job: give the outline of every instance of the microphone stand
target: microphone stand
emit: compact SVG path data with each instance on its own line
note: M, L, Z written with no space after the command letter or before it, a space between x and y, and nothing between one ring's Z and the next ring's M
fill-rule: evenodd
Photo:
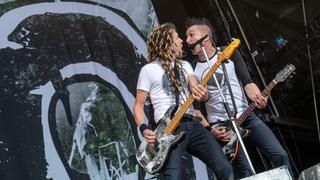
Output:
M219 93L221 97L225 108L227 112L227 113L232 125L237 137L240 143L240 147L242 148L247 160L248 160L249 165L254 175L256 174L256 173L253 166L244 144L241 136L238 129L237 125L236 125L234 120L236 119L236 114L232 115L230 108L227 103L224 97L221 89L220 84L219 84L217 79L215 73L211 76L213 77L218 89ZM200 46L203 53L210 69L212 68L212 65L210 63L209 59L202 43L200 43ZM217 47L216 50L218 51ZM225 72L224 72L225 74L227 73ZM224 71L224 68L223 69Z

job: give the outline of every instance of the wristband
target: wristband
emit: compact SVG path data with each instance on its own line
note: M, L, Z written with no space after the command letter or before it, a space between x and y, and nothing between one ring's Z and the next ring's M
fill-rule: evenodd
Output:
M151 129L144 123L142 123L139 127L139 129L142 135L143 135L144 130L149 129Z
M209 124L208 126L204 127L210 132L211 132L212 128Z

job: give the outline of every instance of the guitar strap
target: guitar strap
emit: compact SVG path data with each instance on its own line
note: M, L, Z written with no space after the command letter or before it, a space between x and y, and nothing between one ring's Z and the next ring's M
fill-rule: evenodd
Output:
M228 90L231 98L233 109L234 112L232 112L234 113L230 112L233 117L233 118L237 118L235 117L237 113L237 109L235 101L232 90L229 79L227 71L225 66L225 62L221 64L222 68L225 78ZM220 46L219 48L217 48L218 51L222 51L221 50Z
M179 93L180 95L179 90L176 86L173 85L175 94L176 105L174 109L171 114L171 116L172 118L178 109L179 105ZM178 64L174 63L174 68L175 78L179 80L180 80L180 75L179 71L177 67L177 65Z
M149 126L154 130L157 128L157 124L154 119L154 112L153 105L152 105L150 97L148 96L144 106L144 110L145 114L148 118L149 122ZM175 86L174 85L174 90L176 102L176 105L174 109L171 114L171 117L173 117L175 113L178 109L179 105L179 92ZM178 80L180 78L180 74L177 67L176 68L176 64L174 64L174 70L175 76Z
M237 109L233 94L230 84L230 83L227 71L225 65L225 63L222 63L222 67L224 74L226 82L228 89L231 99L233 107L234 113L233 111L232 117L233 115L234 119L237 113Z

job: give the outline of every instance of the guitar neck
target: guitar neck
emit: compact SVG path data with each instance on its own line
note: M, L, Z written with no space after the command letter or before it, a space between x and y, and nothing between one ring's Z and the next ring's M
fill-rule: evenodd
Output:
M215 72L220 65L223 60L224 59L218 58L220 57L224 57L224 55L219 55L217 60L216 62L209 71L206 75L201 81L200 83L204 86L206 86L207 83Z
M252 102L246 110L241 114L239 118L237 118L236 123L238 126L242 126L241 125L253 111L255 108L256 107L254 103ZM277 83L275 80L272 80L265 89L261 92L262 96L268 96L268 95L272 89Z
M194 100L194 98L191 94L190 96L186 101L180 108L173 118L171 120L167 126L164 130L165 133L168 134L172 133L179 125L183 116L187 110L193 102ZM219 58L219 57L223 57L219 55L217 61L216 62L205 76L200 83L204 86L205 86L210 79L221 63L223 59Z

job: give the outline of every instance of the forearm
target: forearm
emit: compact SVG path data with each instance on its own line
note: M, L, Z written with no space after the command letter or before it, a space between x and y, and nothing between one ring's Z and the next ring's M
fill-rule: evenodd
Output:
M202 127L205 127L209 126L209 124L207 120L201 112L200 110L195 110L195 112L196 116L200 118L201 119L200 123L204 126Z
M144 120L145 116L144 111L142 105L135 103L134 108L134 117L136 125L139 126L143 123L144 123Z
M135 121L138 126L142 124L143 123L145 118L144 109L144 104L147 98L148 93L144 91L138 89L137 91L136 98L133 109L134 117Z
M193 95L194 99L201 102L206 102L209 98L209 94L208 96L207 90L204 86L199 83L198 82L195 76L194 75L190 75L188 76L189 88L190 90Z
M260 109L262 109L266 107L268 99L268 96L264 96L262 95L260 90L257 86L256 84L252 83L248 84L244 87L247 95L252 102L254 102L255 106Z
M189 75L188 78L188 85L190 90L192 90L193 87L198 84L198 82L195 76L193 75Z
M155 143L156 136L154 132L144 123L145 116L144 111L144 104L146 100L147 96L148 93L144 91L138 90L137 89L137 94L136 99L133 110L134 114L134 118L137 125L141 133L145 139L148 143Z
M212 128L209 123L200 110L195 110L195 112L196 116L200 118L202 120L200 122L204 128L205 127L210 133L212 130Z
M147 141L153 143L154 141L154 133L152 132L150 127L146 124L144 120L145 116L144 111L144 102L143 104L138 102L136 102L134 106L134 118L137 126L143 136L145 137L149 135L149 138L151 138ZM149 131L145 135L145 130Z
M247 84L244 88L244 89L248 97L251 101L254 101L256 97L257 96L261 94L261 92L257 85L254 83L251 83Z

